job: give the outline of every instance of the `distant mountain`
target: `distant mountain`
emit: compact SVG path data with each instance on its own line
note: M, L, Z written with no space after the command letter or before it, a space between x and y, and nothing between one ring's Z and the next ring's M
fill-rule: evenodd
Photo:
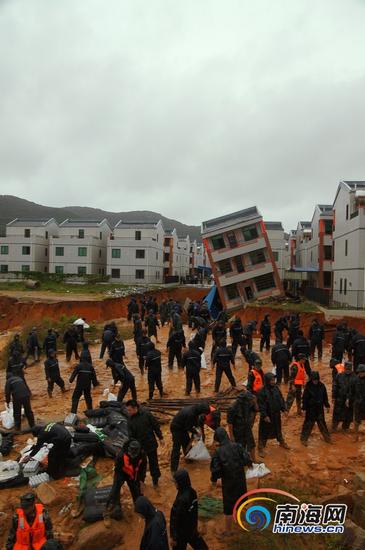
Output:
M161 219L165 229L170 230L176 228L178 234L181 238L189 235L192 240L201 241L200 226L189 226L175 220L166 217L158 213L150 211L110 212L95 208L75 206L60 207L50 207L41 205L10 195L0 195L0 231L3 236L5 225L12 220L18 217L37 218L49 218L54 217L59 223L68 218L81 219L89 218L94 219L100 219L107 218L112 227L121 219L124 221L157 221Z

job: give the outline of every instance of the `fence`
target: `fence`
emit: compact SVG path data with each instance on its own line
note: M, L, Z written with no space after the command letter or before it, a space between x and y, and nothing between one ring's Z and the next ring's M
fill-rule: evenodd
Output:
M326 307L334 309L354 309L361 310L365 309L365 290L348 290L344 291L325 289L311 287L307 287L302 290L303 295L308 299L320 304Z

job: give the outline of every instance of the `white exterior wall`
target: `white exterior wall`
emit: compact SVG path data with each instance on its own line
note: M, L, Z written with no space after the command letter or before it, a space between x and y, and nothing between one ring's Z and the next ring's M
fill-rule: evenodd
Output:
M37 227L29 227L30 233L30 237L24 237L26 226L6 226L6 237L0 238L0 246L8 246L8 254L1 254L1 247L0 250L0 266L6 265L8 272L19 272L25 270L22 266L27 266L27 271L43 272L47 272L49 268L49 241L52 235L57 235L58 231L58 226L56 222L51 223ZM30 255L23 254L23 247L30 247Z
M178 275L180 279L185 278L189 275L190 263L190 240L189 236L184 239L178 239L176 252L177 258L177 265Z
M350 307L365 307L365 302L364 298L365 282L365 209L360 206L358 216L351 219L352 206L351 193L345 188L341 186L334 204L335 216L335 230L333 234L334 241L333 284L333 300L339 304ZM346 221L346 205L349 205L349 219ZM345 253L346 240L347 242L347 257ZM343 293L346 279L346 294ZM342 292L340 292L341 282L342 278Z
M86 267L86 275L104 275L106 272L106 264L107 254L106 250L107 244L107 239L110 233L110 227L106 224L96 227L70 227L64 226L59 228L59 236L50 239L49 256L49 267L50 273L57 273L56 267L63 267L63 274L77 275L79 268ZM63 248L64 256L56 256L56 248ZM79 256L79 248L87 248L86 256ZM79 229L84 229L84 238L78 238Z
M164 232L161 222L154 228L135 227L131 228L116 227L113 233L114 239L109 238L107 248L107 273L111 278L112 281L124 283L141 284L147 283L152 284L159 284L163 283L163 268L164 264L163 260L164 246ZM121 258L112 258L112 249L120 249L121 253ZM145 258L136 258L136 250L145 250ZM120 269L120 278L112 277L112 270ZM137 278L136 270L144 270L144 278ZM135 231L141 231L141 240L135 240Z
M278 258L279 259L275 260L279 275L281 280L283 281L285 276L286 262L286 244L284 234L284 230L277 230L267 229L267 233L273 253L277 254Z

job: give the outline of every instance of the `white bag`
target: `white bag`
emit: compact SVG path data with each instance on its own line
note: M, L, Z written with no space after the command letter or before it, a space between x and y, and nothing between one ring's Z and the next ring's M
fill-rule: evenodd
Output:
M207 365L205 356L204 351L201 356L201 368L203 369L207 369Z
M47 457L50 451L50 450L53 446L53 444L49 443L51 444L44 444L40 450L31 458L36 461L41 462Z
M109 389L105 389L102 396L107 397L107 401L117 401L117 396L114 395Z
M13 410L11 406L6 408L6 410L1 412L0 414L1 422L4 428L9 430L13 428L14 427L14 423Z
M246 479L260 478L271 473L271 470L267 468L265 464L264 463L256 464L258 463L253 463L252 467L247 469L246 474Z
M211 458L209 452L202 439L199 439L192 447L185 457L185 458L189 460L202 461L210 460Z

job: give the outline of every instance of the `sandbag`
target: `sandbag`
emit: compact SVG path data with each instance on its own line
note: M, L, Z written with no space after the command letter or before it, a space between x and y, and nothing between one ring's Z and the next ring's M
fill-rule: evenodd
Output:
M99 404L101 408L114 408L122 410L124 406L123 403L122 403L118 401L108 401L104 400L99 402Z
M93 417L88 419L88 423L97 428L103 428L108 424L108 420L106 416L101 416L103 417Z
M258 478L263 477L271 473L271 470L267 468L265 464L263 463L253 463L252 467L247 469L246 474L246 479Z
M87 433L75 433L73 436L73 440L74 442L93 443L97 443L100 441L97 435L91 432Z
M106 486L108 487L96 488L98 489L92 488L87 490L84 497L84 501L85 507L83 515L83 519L85 522L92 523L103 519L104 514L106 507L107 502L111 491L112 486ZM112 519L121 519L122 516L120 507L116 507L113 511L111 515Z
M94 418L103 417L107 415L107 411L103 408L97 408L95 409L88 409L84 411L85 416L86 416L89 418Z
M0 480L0 489L4 489L17 487L20 486L27 485L29 481L29 478L25 477L21 472L17 475L7 480Z
M185 457L185 459L189 460L200 461L211 460L211 458L209 452L202 439L199 439L192 447Z
M11 407L7 407L6 410L2 411L0 414L0 419L2 424L4 428L9 430L13 428L14 426L14 422L13 411Z

